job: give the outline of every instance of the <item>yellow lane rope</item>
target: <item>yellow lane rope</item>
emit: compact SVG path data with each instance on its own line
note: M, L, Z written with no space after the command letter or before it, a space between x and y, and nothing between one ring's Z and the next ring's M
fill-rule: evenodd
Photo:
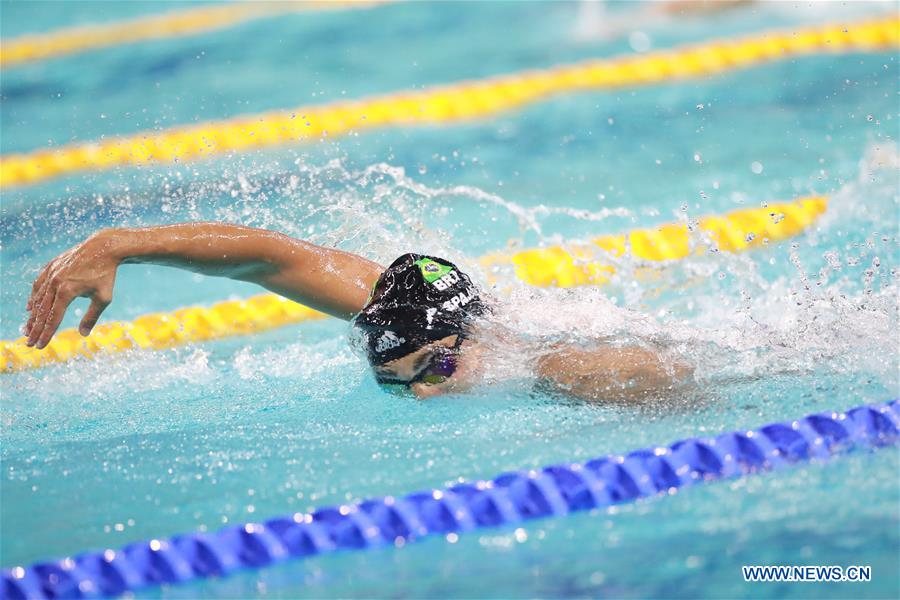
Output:
M0 342L0 372L18 371L83 356L89 357L120 352L133 348L163 349L194 342L255 333L302 321L323 318L323 314L273 294L263 294L244 300L220 302L208 308L192 307L169 312L144 315L131 322L115 322L98 325L89 337L83 339L75 328L62 331L42 350L26 347L24 338ZM674 223L617 235L602 236L583 244L526 250L513 254L494 254L478 259L490 276L512 264L517 277L531 285L567 287L605 282L614 269L603 256L619 257L628 254L647 261L677 260L703 251L706 245L691 248L691 233L685 223ZM760 208L737 210L722 216L710 216L699 220L699 231L722 251L735 252L796 235L809 226L826 209L827 201L825 197L810 197Z
M603 260L603 254L618 257L629 255L642 260L657 262L681 259L704 250L705 244L693 249L691 245L691 233L686 223L671 223L648 229L635 230L625 234L600 236L585 243L524 250L511 255L499 253L482 257L479 261L489 274L495 273L505 265L512 265L516 277L528 284L541 287L568 287L605 283L615 271L609 260ZM718 249L727 252L740 252L759 245L797 235L810 225L827 208L827 199L823 197L808 197L785 203L772 204L764 208L751 208L734 211L722 216L711 216L700 218L697 229ZM598 247L604 252L598 257Z
M0 156L0 186L26 184L86 170L102 170L120 166L191 160L211 155L335 136L370 127L416 123L441 123L483 117L565 92L662 82L717 73L792 56L822 52L874 51L900 46L900 20L893 18L843 25L831 25L754 35L740 40L725 40L633 56L596 60L509 75L363 99L239 117L88 143L78 143L26 153Z
M240 2L175 11L108 24L73 27L45 33L21 36L8 41L0 42L0 69L16 65L109 46L163 38L185 36L233 26L245 21L305 10L332 9L373 5L388 0L311 0L307 1L262 1Z

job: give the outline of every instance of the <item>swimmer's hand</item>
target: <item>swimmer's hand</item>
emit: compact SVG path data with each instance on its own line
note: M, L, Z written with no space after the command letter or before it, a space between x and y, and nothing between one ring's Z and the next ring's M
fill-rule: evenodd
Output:
M110 251L110 241L100 236L93 236L62 254L48 263L35 281L25 309L31 313L24 329L28 345L42 349L47 345L58 328L68 306L77 297L88 297L91 302L79 326L79 331L84 337L89 334L112 299L116 270L119 262Z
M364 307L370 291L383 269L378 265L359 256L336 249L321 247L277 232L223 223L188 223L159 227L102 230L51 261L35 281L26 308L31 313L24 329L28 346L45 347L57 330L68 306L77 297L90 297L91 303L78 329L82 335L88 335L112 299L117 266L128 263L147 263L177 267L206 275L221 276L257 284L288 298L338 318L350 319Z

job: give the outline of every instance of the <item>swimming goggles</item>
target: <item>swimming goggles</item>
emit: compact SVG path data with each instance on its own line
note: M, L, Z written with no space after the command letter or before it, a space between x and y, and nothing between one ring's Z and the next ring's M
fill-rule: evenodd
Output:
M460 347L464 339L461 334L452 347L440 346L435 346L428 356L423 367L409 380L404 380L376 374L376 382L389 391L405 391L410 389L412 385L419 383L434 385L444 382L455 373L458 365L457 361Z

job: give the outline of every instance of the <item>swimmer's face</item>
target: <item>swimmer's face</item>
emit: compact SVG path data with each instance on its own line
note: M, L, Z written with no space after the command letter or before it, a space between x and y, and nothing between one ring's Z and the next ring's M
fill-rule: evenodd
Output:
M380 380L395 381L400 384L407 382L416 381L408 386L419 397L429 395L427 388L436 387L437 383L427 381L427 375L430 370L434 369L441 356L446 355L447 351L453 349L458 339L458 335L452 335L430 343L413 352L374 368L376 375Z

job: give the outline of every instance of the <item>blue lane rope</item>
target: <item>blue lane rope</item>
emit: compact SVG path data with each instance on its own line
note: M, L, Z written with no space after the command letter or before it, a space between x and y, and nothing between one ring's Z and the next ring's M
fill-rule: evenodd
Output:
M641 449L622 456L607 456L581 463L552 465L539 470L504 473L492 480L456 484L446 489L417 492L405 496L370 499L355 505L321 508L308 514L299 513L266 521L227 527L215 533L199 532L133 543L117 551L88 552L72 558L3 570L2 598L73 598L116 595L143 587L223 576L242 568L258 568L291 558L301 558L339 550L363 549L440 534L513 524L526 520L554 516L631 501L707 481L771 470L792 464L825 459L852 449L894 445L900 441L900 400L880 405L862 406L840 413L817 413L793 422L772 423L756 429L728 432L713 438L690 438L665 447Z

